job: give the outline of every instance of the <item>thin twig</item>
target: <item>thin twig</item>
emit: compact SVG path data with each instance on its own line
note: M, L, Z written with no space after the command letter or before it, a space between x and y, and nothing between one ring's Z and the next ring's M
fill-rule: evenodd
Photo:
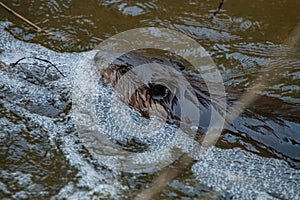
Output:
M46 34L56 36L56 34L47 30L44 29L38 26L32 22L21 15L10 8L6 5L4 3L0 2L0 6L1 6L10 13L17 17L28 24L33 27L39 32L45 32ZM60 38L73 43L77 43L76 42L73 38L71 38L64 36L60 36Z
M232 123L235 118L237 118L240 113L251 104L255 101L256 101L258 97L257 93L261 92L267 88L271 83L271 80L268 84L269 79L265 78L261 79L262 78L257 78L253 83L257 83L249 89L242 96L239 101L240 103L232 107L229 111L230 115L227 120L228 123ZM289 35L289 37L282 43L285 45L290 48L293 48L297 43L300 39L300 23L297 24L297 25ZM277 62L280 58L274 60L270 60L266 67L264 68L268 68L270 69L268 73L270 77L275 77L276 75L275 73L279 71L283 71L285 69L283 68L279 68L276 72L271 68L273 64ZM260 73L261 73L261 75L264 70L263 68Z
M221 0L221 1L218 7L214 13L213 12L213 16L216 16L217 13L219 13L225 1L226 0Z
M66 76L51 62L45 59L40 58L36 57L24 57L20 59L14 63L12 64L15 65L16 65L21 61L25 59L26 59L30 58L39 60L45 62L49 64L53 67L64 77ZM47 72L48 68L46 68L46 70Z
M0 5L9 12L17 17L28 24L33 27L39 31L40 31L44 30L38 26L24 17L19 14L13 10L11 9L3 3L1 2L0 1Z

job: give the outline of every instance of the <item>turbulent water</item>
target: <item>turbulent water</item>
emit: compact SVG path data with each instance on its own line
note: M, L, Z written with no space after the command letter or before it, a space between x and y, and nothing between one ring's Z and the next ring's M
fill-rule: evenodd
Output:
M9 197L15 199L40 198L56 198L60 199L64 197L72 198L73 196L90 199L93 195L107 197L119 194L121 186L113 173L107 169L95 166L81 153L82 145L78 144L78 138L74 129L74 125L70 120L69 114L71 103L70 97L73 73L82 54L59 54L39 46L16 41L4 31L2 24L1 29L1 49L5 49L1 54L1 60L7 64L13 63L24 57L37 56L48 60L55 64L66 77L62 77L61 73L50 67L46 72L47 63L32 59L24 60L23 64L5 66L1 66L1 173L1 190L0 194L1 198Z
M87 102L87 108L95 103L94 107L97 117L95 123L101 124L101 129L95 129L88 127L91 122L88 118L88 111L84 112L84 107L74 112L76 101L80 101L72 93L80 80L81 72L83 65L82 59L87 60L92 59L96 52L74 53L58 53L47 49L39 45L22 42L15 39L4 30L6 24L2 23L0 29L0 47L3 51L0 55L1 66L0 87L1 92L0 105L1 109L0 128L0 197L15 199L41 198L64 199L91 199L95 198L106 199L129 199L146 187L156 173L156 168L152 166L147 173L139 173L139 168L135 169L133 165L131 169L124 173L124 168L120 168L117 161L124 152L117 148L117 143L111 143L112 138L121 141L126 137L113 126L115 118L109 113L114 111L113 106L119 106L123 109L129 109L135 119L141 123L146 120L116 98L112 101L117 95L112 88L100 86L97 90L96 102ZM286 161L272 158L261 157L238 148L234 148L226 150L214 147L204 154L194 151L192 155L196 161L187 172L171 182L170 186L164 189L161 194L161 198L167 199L184 197L189 198L210 198L225 199L229 198L244 199L300 199L300 171L291 167ZM156 163L159 157L162 161L172 158L177 159L176 152L173 157L169 147L173 145L186 152L195 145L193 141L171 127L163 127L164 135L158 133L151 135L155 142L151 147L154 154L142 154L143 162ZM94 141L84 140L83 133L97 133L103 143L91 152L91 147ZM13 64L23 57L39 57L52 62L57 67L59 71L47 62L29 58ZM126 120L121 112L119 120ZM78 124L78 117L82 116L82 121ZM296 133L300 125L295 124ZM242 45L235 48L242 49ZM152 128L148 126L150 133Z
M189 0L175 1L139 0L98 0L86 1L74 0L62 1L58 0L22 1L1 0L7 5L48 32L38 32L28 25L0 7L0 33L0 199L132 199L147 188L162 168L177 160L185 151L194 161L189 166L155 197L155 199L300 199L300 86L300 59L299 42L292 44L292 48L283 44L300 21L300 0L280 0L249 1L227 0L216 17L211 17L219 2L207 0L201 1ZM221 72L228 94L230 105L251 87L262 81L268 86L250 106L232 124L226 126L215 147L205 151L199 147L197 142L183 131L156 118L144 119L137 111L120 101L120 95L111 87L98 84L100 77L93 65L93 58L96 52L91 50L102 41L118 33L131 29L150 26L160 27L178 31L194 39L207 50ZM79 53L59 53L57 52L83 52ZM182 42L174 40L174 44Z

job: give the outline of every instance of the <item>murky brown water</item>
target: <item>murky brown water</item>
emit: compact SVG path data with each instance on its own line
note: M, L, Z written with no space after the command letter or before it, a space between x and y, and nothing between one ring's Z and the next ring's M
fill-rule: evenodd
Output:
M212 20L211 15L215 10L219 2L213 1L193 1L189 0L181 1L105 1L84 1L74 0L72 1L2 1L10 7L45 30L57 33L58 38L50 36L42 36L42 34L38 34L30 27L2 9L1 14L2 19L11 21L13 25L9 27L10 32L15 36L23 40L42 44L52 49L60 51L81 51L90 49L101 41L115 34L129 29L147 26L157 26L180 30L196 39L210 51L216 44L234 44L244 42L248 43L255 42L263 43L268 42L279 44L284 40L299 21L299 1L284 0L279 2L275 2L271 0L253 2L247 1L229 0L224 6L224 8L216 19ZM60 40L59 35L69 36L79 43L71 44Z
M14 1L1 1L37 25L54 34L39 33L0 7L0 21L7 21L11 22L5 29L16 38L27 42L40 44L52 50L60 52L81 52L93 49L97 44L113 35L129 29L149 26L164 27L183 32L199 42L211 55L221 72L229 92L235 95L239 94L254 84L260 70L266 75L277 70L276 76L267 77L271 83L264 93L266 96L255 102L247 112L235 121L233 126L228 127L216 145L224 149L239 147L260 156L275 158L287 161L290 167L300 169L300 159L299 155L300 145L300 43L295 44L293 49L281 45L300 21L300 0L286 0L276 1L272 0L250 1L227 0L219 14L212 19L212 14L218 6L219 1L197 1L193 0L175 1L158 1L154 0L132 1L111 0L85 1L76 0L62 1ZM14 101L19 98L17 91L10 92L0 86L1 92L0 155L0 198L7 197L15 199L25 199L31 196L38 198L50 198L71 182L80 182L77 174L78 166L65 158L65 154L57 147L62 141L51 143L44 134L52 134L54 130L33 124L36 119L29 119L14 107ZM61 94L67 86L60 85L58 92L51 85L59 74L43 81L31 77L31 83L51 94L46 103L42 101L37 103L27 92L26 103L23 98L17 104L33 113L52 118L58 117L62 121L67 120L69 102L64 99ZM198 198L210 191L209 187L199 184L191 171L179 177L161 193L161 198ZM129 187L121 194L130 199L132 194L146 187L153 175L141 174L122 174L120 183ZM104 182L109 185L115 176L106 171L105 175L95 177L109 180ZM53 126L63 126L63 130L57 132L72 133L72 128L55 121ZM81 183L80 191L94 192L85 184ZM282 58L267 69L269 59ZM299 175L293 180L296 186L300 185ZM222 193L218 198L230 198ZM101 170L101 166L94 165L96 169ZM40 72L36 72L35 76L40 76ZM198 189L191 190L190 185ZM9 79L5 76L1 81ZM42 109L40 105L48 105Z

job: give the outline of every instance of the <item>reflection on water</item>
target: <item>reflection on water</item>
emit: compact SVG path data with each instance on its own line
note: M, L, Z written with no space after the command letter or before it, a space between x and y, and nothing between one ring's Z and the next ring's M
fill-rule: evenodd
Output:
M191 170L176 179L161 193L164 199L187 197L192 198L212 196L219 198L274 198L299 199L299 176L300 158L298 153L300 148L300 61L299 42L293 49L280 45L300 20L300 2L296 0L291 1L285 0L248 1L228 0L218 15L212 20L211 16L219 1L195 1L191 0L177 1L125 1L115 0L81 1L77 0L65 1L2 1L7 5L41 27L54 33L54 36L37 32L1 8L0 20L9 21L6 25L6 30L16 38L29 42L39 43L53 50L64 52L89 50L105 39L117 33L133 28L148 26L159 26L181 31L195 39L209 51L222 73L229 94L236 98L249 87L254 85L257 78L266 79L271 83L260 99L230 126L226 130L217 144L222 150L215 148L206 158L193 165ZM0 101L1 114L0 121L0 198L9 197L16 199L25 199L30 197L49 198L55 195L58 199L68 197L89 199L93 197L110 198L115 195L121 198L130 198L136 192L144 189L151 180L154 174L121 174L105 167L101 161L94 160L80 143L69 115L71 104L69 98L73 74L80 59L85 53L58 54L38 46L21 43L12 39L1 29L0 49L5 51L0 56L0 61L10 64L25 56L41 56L57 64L67 77L63 78L55 70L50 68L45 75L44 70L35 67L32 62L47 67L45 63L30 60L24 61L22 65L8 67L1 64ZM281 57L269 67L269 60ZM249 153L236 149L232 150L232 146L242 148ZM268 159L264 157L276 158L281 160Z
M129 29L150 26L166 27L171 29L180 30L196 39L209 50L217 43L230 45L242 42L250 43L253 42L266 42L281 43L299 20L300 2L296 0L275 2L271 0L261 1L255 3L250 1L244 2L233 0L226 2L220 14L215 18L211 20L211 15L219 3L207 0L203 1L186 0L182 1L158 1L154 0L132 1L107 0L87 1L74 0L68 1L41 1L35 2L27 0L28 1L2 1L7 5L41 27L56 34L56 36L49 36L42 34L38 34L29 26L5 11L0 13L2 20L10 20L13 24L7 29L16 37L26 41L31 41L39 43L56 50L63 51L79 51L91 49L101 41L115 34ZM59 35L68 36L79 42L73 44L60 38Z

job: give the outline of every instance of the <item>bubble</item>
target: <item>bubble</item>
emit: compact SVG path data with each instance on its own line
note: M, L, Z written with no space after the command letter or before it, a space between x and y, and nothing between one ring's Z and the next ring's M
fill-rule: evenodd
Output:
M195 142L196 131L195 127L206 125L204 139L201 145L208 147L213 145L219 137L224 124L224 116L226 108L225 98L219 98L226 96L222 78L212 59L202 46L191 38L179 32L163 28L148 27L125 31L109 38L95 48L95 57L88 57L80 63L74 83L72 94L74 120L79 130L79 135L93 156L112 168L127 172L143 172L156 171L174 162L183 152L197 154L194 148L197 146ZM125 70L120 77L114 84L114 89L105 93L98 90L105 91L99 80L104 71L117 59L121 56L139 49L156 49L170 52L188 61L192 66L192 70L203 78L208 89L209 94L208 98L211 103L209 109L202 110L201 105L190 83L181 72L167 65L155 62L142 64ZM144 107L150 115L150 119L144 119L135 111L128 107L128 100L134 95L135 89L140 90L144 88L154 88L153 92L164 91L173 96L178 102L180 110L180 119L179 128L169 124L163 109L157 103L150 108L156 107L154 111L145 105ZM146 147L142 150L133 149L129 150L123 145L134 141ZM136 88L130 91L126 86L128 82L133 84L128 88ZM159 115L152 116L152 112ZM87 117L82 116L83 112Z

